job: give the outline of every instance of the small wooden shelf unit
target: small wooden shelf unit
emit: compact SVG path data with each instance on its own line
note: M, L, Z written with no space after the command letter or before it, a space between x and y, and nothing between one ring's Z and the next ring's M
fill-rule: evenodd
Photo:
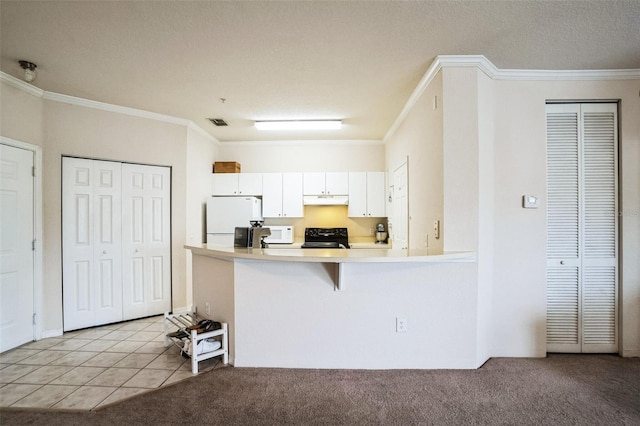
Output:
M187 330L189 336L177 337L170 337L169 333L175 331L171 325L175 326L177 330L186 328L197 323L201 318L197 317L196 312L190 312L179 314L171 314L165 311L164 318L165 347L169 347L172 343L182 349L186 340L191 340L192 353L191 360L192 374L198 374L198 362L222 355L223 364L228 364L228 327L227 323L222 323L222 328L220 329L204 333L199 333L195 330ZM221 341L221 346L218 350L197 354L197 344L201 341L208 338L214 338Z

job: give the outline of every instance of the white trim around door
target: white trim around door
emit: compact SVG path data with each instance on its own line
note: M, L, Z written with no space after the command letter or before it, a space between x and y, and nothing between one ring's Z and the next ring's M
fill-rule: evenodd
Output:
M42 198L42 148L36 145L12 139L4 136L0 136L0 143L4 145L10 146L34 152L34 198L33 202L34 210L34 233L35 237L34 248L34 291L33 310L35 315L34 328L34 339L37 340L41 339L43 334L42 330L43 326L42 321L42 310L43 303L42 299L43 289L42 272L43 246L42 247L43 233Z

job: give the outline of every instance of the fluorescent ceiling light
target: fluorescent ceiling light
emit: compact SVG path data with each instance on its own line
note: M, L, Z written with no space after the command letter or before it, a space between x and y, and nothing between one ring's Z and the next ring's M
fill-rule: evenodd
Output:
M336 129L340 129L342 124L341 120L282 120L278 121L255 121L255 127L260 130L317 130Z

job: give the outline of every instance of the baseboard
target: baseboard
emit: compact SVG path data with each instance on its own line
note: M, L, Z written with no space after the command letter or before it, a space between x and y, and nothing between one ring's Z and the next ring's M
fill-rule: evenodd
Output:
M191 312L192 312L192 307L188 306L190 307L182 307L174 308L172 311L173 314L185 314Z
M640 357L640 350L623 350L620 355L625 358L635 358Z
M56 329L58 330L53 330L43 331L41 334L41 339L53 337L58 337L63 335L63 330L61 329Z

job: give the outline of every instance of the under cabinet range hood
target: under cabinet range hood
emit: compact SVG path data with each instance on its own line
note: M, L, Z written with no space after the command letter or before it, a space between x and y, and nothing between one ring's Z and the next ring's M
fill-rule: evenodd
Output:
M348 195L315 195L311 196L303 196L303 205L348 205Z

